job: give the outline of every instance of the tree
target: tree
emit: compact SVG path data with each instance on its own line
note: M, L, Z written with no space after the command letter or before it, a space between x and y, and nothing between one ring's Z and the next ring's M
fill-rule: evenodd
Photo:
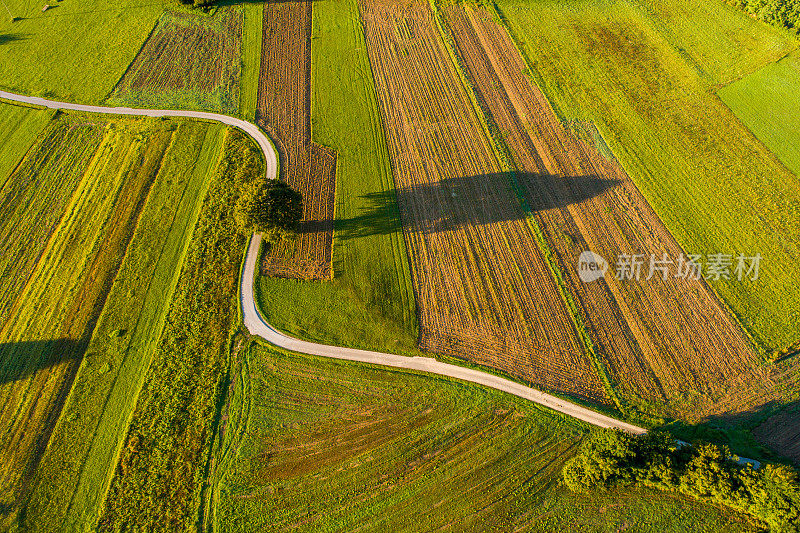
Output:
M566 463L563 472L563 479L568 488L574 491L580 491L595 486L608 484L613 481L626 477L626 466L635 456L635 451L632 446L634 438L628 434L613 430L594 431L583 444L580 453Z
M293 239L303 215L303 202L301 194L282 181L278 180L266 180L262 182L251 184L244 189L236 203L235 215L236 221L243 232L248 233L255 232L262 233L266 241L275 243L283 239Z

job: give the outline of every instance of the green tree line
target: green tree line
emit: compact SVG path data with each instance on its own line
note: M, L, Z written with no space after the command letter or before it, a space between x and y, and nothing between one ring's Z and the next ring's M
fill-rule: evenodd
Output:
M562 472L564 483L570 490L579 491L616 484L639 484L653 488L678 492L708 502L723 505L748 514L763 523L775 532L800 532L800 481L795 471L787 466L776 464L765 464L757 469L750 465L739 465L726 446L704 443L681 447L670 435L655 431L639 437L612 430L596 430L584 441L578 454L566 463Z
M800 0L726 0L731 5L736 6L746 11L760 20L776 26L779 26L794 30L795 32L800 31Z

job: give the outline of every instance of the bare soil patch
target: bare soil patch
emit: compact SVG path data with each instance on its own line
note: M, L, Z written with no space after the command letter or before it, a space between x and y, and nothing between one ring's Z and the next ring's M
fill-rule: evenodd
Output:
M312 1L293 2L265 2L264 29L262 45L262 61L256 121L273 139L280 154L281 178L302 193L304 204L304 215L298 240L271 248L262 259L262 271L264 275L303 279L330 279L332 275L331 263L335 191L336 153L330 149L313 143L311 129L311 27Z

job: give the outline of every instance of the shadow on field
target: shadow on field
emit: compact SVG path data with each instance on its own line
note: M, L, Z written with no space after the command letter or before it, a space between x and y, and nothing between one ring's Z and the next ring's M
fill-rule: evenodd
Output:
M400 206L402 210L402 221L407 229L428 233L457 229L461 227L486 225L524 217L524 212L510 202L517 202L512 185L512 173L494 173L485 175L450 178L429 184L416 185L387 192L372 193L362 196L368 205L359 216L335 220L335 230L342 238L349 238L392 233L401 228ZM567 177L525 173L515 173L517 182L530 208L535 211L560 208L592 198L615 186L619 182L592 175ZM300 232L312 232L320 222L312 222L301 226ZM554 190L569 190L569 195L555 195Z
M688 441L702 441L728 445L733 452L747 457L772 461L776 460L787 463L793 462L795 466L800 466L800 399L785 404L772 400L762 405L742 412L711 416L699 424L690 424L680 421L673 421L665 425L665 429L678 438Z
M295 3L303 3L308 2L312 4L321 0L219 0L213 3L216 6L222 7L223 6L231 6L256 3L259 4L272 4Z
M10 33L8 34L0 34L0 45L2 45L10 42L26 40L29 38L23 34L15 33Z
M0 385L11 382L17 381L33 374L40 370L49 368L65 361L80 361L87 347L86 343L70 339L55 339L53 340L23 341L0 344Z

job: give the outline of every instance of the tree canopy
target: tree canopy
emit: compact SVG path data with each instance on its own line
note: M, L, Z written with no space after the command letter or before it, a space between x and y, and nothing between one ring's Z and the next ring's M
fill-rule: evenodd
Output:
M760 20L776 26L781 26L796 31L800 30L800 0L727 0L728 3L743 9Z
M255 182L243 190L237 202L235 216L238 224L243 231L247 233L255 232L262 233L267 241L276 242L282 239L291 239L296 232L303 215L303 202L301 194L282 181L278 180L266 180L259 182Z

